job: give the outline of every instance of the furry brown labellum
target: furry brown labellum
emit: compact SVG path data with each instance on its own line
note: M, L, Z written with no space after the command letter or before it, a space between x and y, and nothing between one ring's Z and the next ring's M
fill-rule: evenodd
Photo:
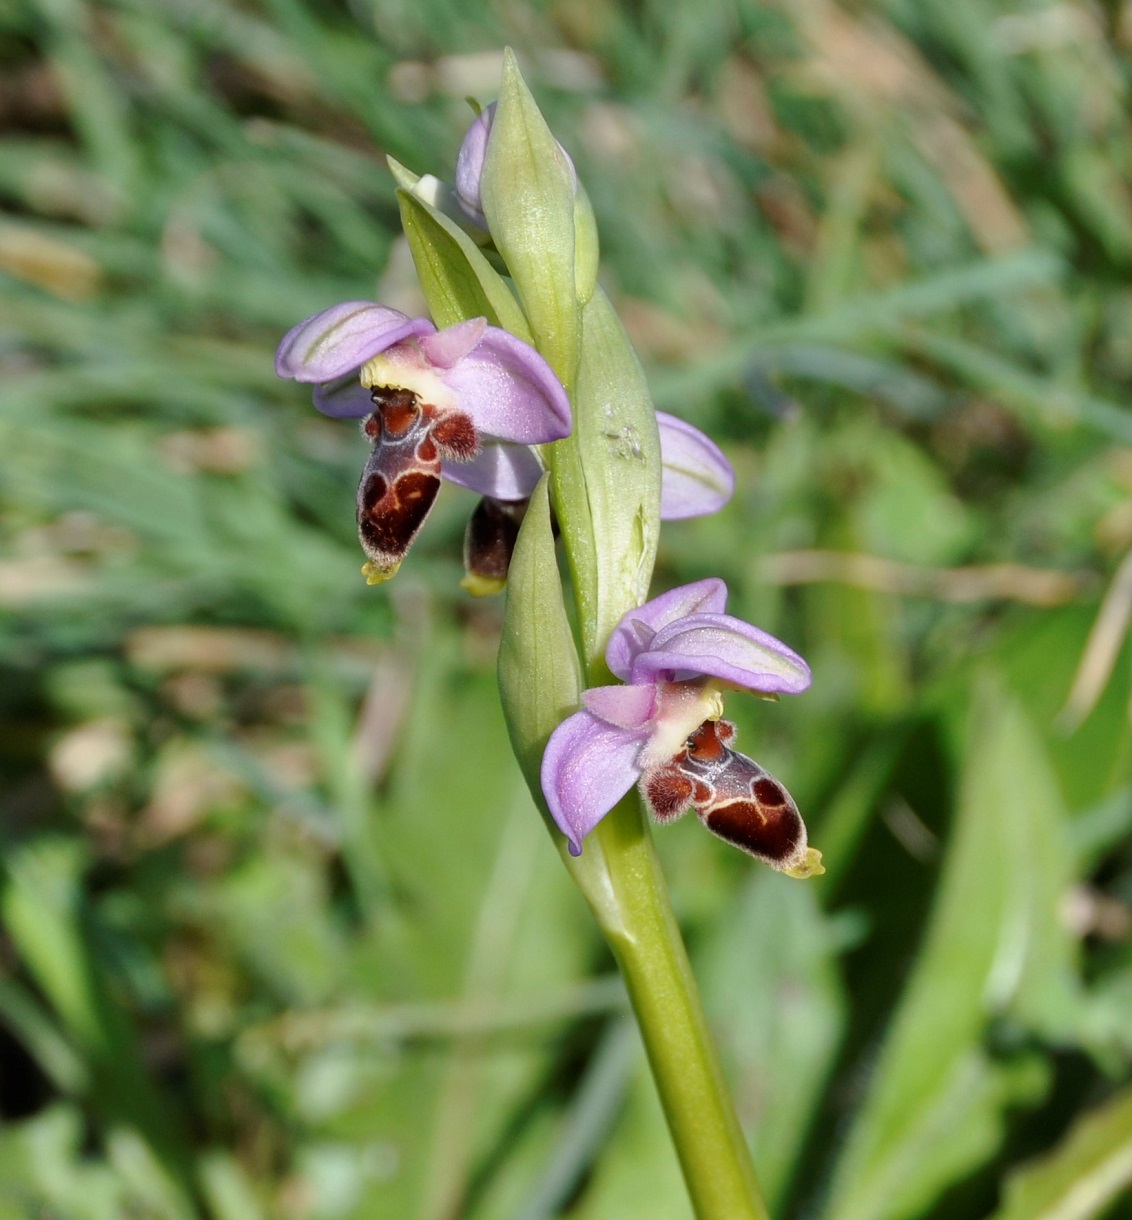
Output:
M801 878L822 872L819 853L808 847L806 829L796 805L784 787L759 764L728 747L736 728L729 722L707 720L686 741L683 749L667 764L643 775L640 787L653 817L660 822L674 821L692 807L709 831L773 868Z
M393 577L431 509L440 488L442 459L466 461L475 456L480 444L471 418L461 412L440 410L422 402L416 393L399 387L376 387L372 393L375 411L363 420L362 430L373 443L357 492L357 517L360 543L369 560L363 569L369 584L378 583Z

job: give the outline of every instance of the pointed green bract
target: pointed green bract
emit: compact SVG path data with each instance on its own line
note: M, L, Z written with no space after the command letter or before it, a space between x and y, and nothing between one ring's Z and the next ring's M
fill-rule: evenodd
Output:
M574 211L575 245L575 290L578 303L584 307L591 299L597 284L600 256L600 247L595 218L590 200L580 182L576 191Z
M534 800L548 826L561 857L604 928L621 928L620 904L612 886L602 845L592 836L580 858L569 856L565 839L552 820L543 795L540 776L543 753L550 734L564 718L578 709L583 683L574 642L565 611L552 530L547 476L534 491L515 548L508 573L506 605L499 652L498 671L502 707L513 749Z
M659 537L661 464L656 419L644 374L617 316L604 293L598 288L584 310L583 342L574 407L574 432L554 447L554 500L576 586L585 658L591 683L604 681L602 653L609 635L622 615L646 601Z
M494 269L469 236L452 220L407 190L399 189L398 194L403 226L433 320L441 328L475 317L485 316L489 324L504 328L528 343L531 335L522 311L504 280Z
M499 684L504 713L515 754L534 797L545 812L540 780L542 753L552 730L579 706L582 685L573 638L565 613L550 518L547 482L545 475L532 497L518 537L508 573L507 597L499 654Z
M482 206L494 241L510 270L537 347L569 391L574 387L579 348L581 321L575 279L575 192L572 172L520 74L512 52L506 52L500 93L484 164L481 187Z

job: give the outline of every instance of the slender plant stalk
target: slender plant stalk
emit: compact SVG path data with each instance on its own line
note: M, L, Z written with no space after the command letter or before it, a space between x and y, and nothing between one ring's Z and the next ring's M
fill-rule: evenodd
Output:
M724 1076L651 839L634 792L629 794L594 830L606 862L613 905L594 904L594 910L622 970L697 1220L770 1220L768 1212Z

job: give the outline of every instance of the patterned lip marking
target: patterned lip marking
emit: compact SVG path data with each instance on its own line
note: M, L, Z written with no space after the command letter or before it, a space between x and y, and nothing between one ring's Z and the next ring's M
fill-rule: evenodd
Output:
M399 387L376 387L371 394L376 410L362 421L362 431L373 443L357 492L357 516L359 541L369 561L364 570L372 584L394 575L424 522L439 492L442 458L466 462L477 454L480 441L470 418L460 412L443 412L421 401L415 392Z
M807 859L807 839L805 827L797 807L782 785L757 763L728 747L735 735L735 726L728 721L705 721L687 740L684 747L669 763L645 774L640 785L651 813L658 822L673 821L692 808L709 831L775 869L790 871L803 867Z

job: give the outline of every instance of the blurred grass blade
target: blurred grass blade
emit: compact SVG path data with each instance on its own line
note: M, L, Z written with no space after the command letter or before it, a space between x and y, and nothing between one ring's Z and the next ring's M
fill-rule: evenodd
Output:
M1104 1213L1110 1204L1132 1184L1132 1088L1127 1087L1101 1106L1080 1117L1056 1149L1035 1163L1031 1163L1009 1177L1004 1188L1005 1202L991 1220L1089 1220Z
M187 1192L191 1170L177 1110L156 1091L142 1062L136 1035L122 1009L111 998L84 925L81 885L82 851L76 841L43 838L9 852L6 859L7 880L0 898L3 924L26 965L89 1065L92 1086L89 1098L107 1123L120 1129L125 1140L147 1140L146 1163L156 1165L174 1193Z
M531 1194L514 1215L513 1220L549 1220L561 1214L581 1179L598 1157L624 1099L635 1066L643 1058L640 1036L632 1016L625 1016L608 1025L580 1081L564 1121L553 1152Z
M725 1063L772 1215L778 1216L804 1147L806 1134L831 1068L847 1015L844 992L836 973L834 939L829 921L822 913L816 888L797 884L782 875L763 870L752 873L711 940L704 945L696 960L710 1020L729 1031Z
M1071 861L1056 784L1040 742L1019 704L990 678L976 688L956 819L926 939L891 1025L866 1101L854 1124L835 1175L827 1220L895 1220L916 1214L950 1184L991 1155L1001 1138L1002 1110L1019 1084L1027 1090L1032 1082L990 1062L981 1045L986 1022L993 1015L1009 1012L1044 1033L1064 1033L1074 1017L1071 939L1058 923L1058 904L1068 884Z

